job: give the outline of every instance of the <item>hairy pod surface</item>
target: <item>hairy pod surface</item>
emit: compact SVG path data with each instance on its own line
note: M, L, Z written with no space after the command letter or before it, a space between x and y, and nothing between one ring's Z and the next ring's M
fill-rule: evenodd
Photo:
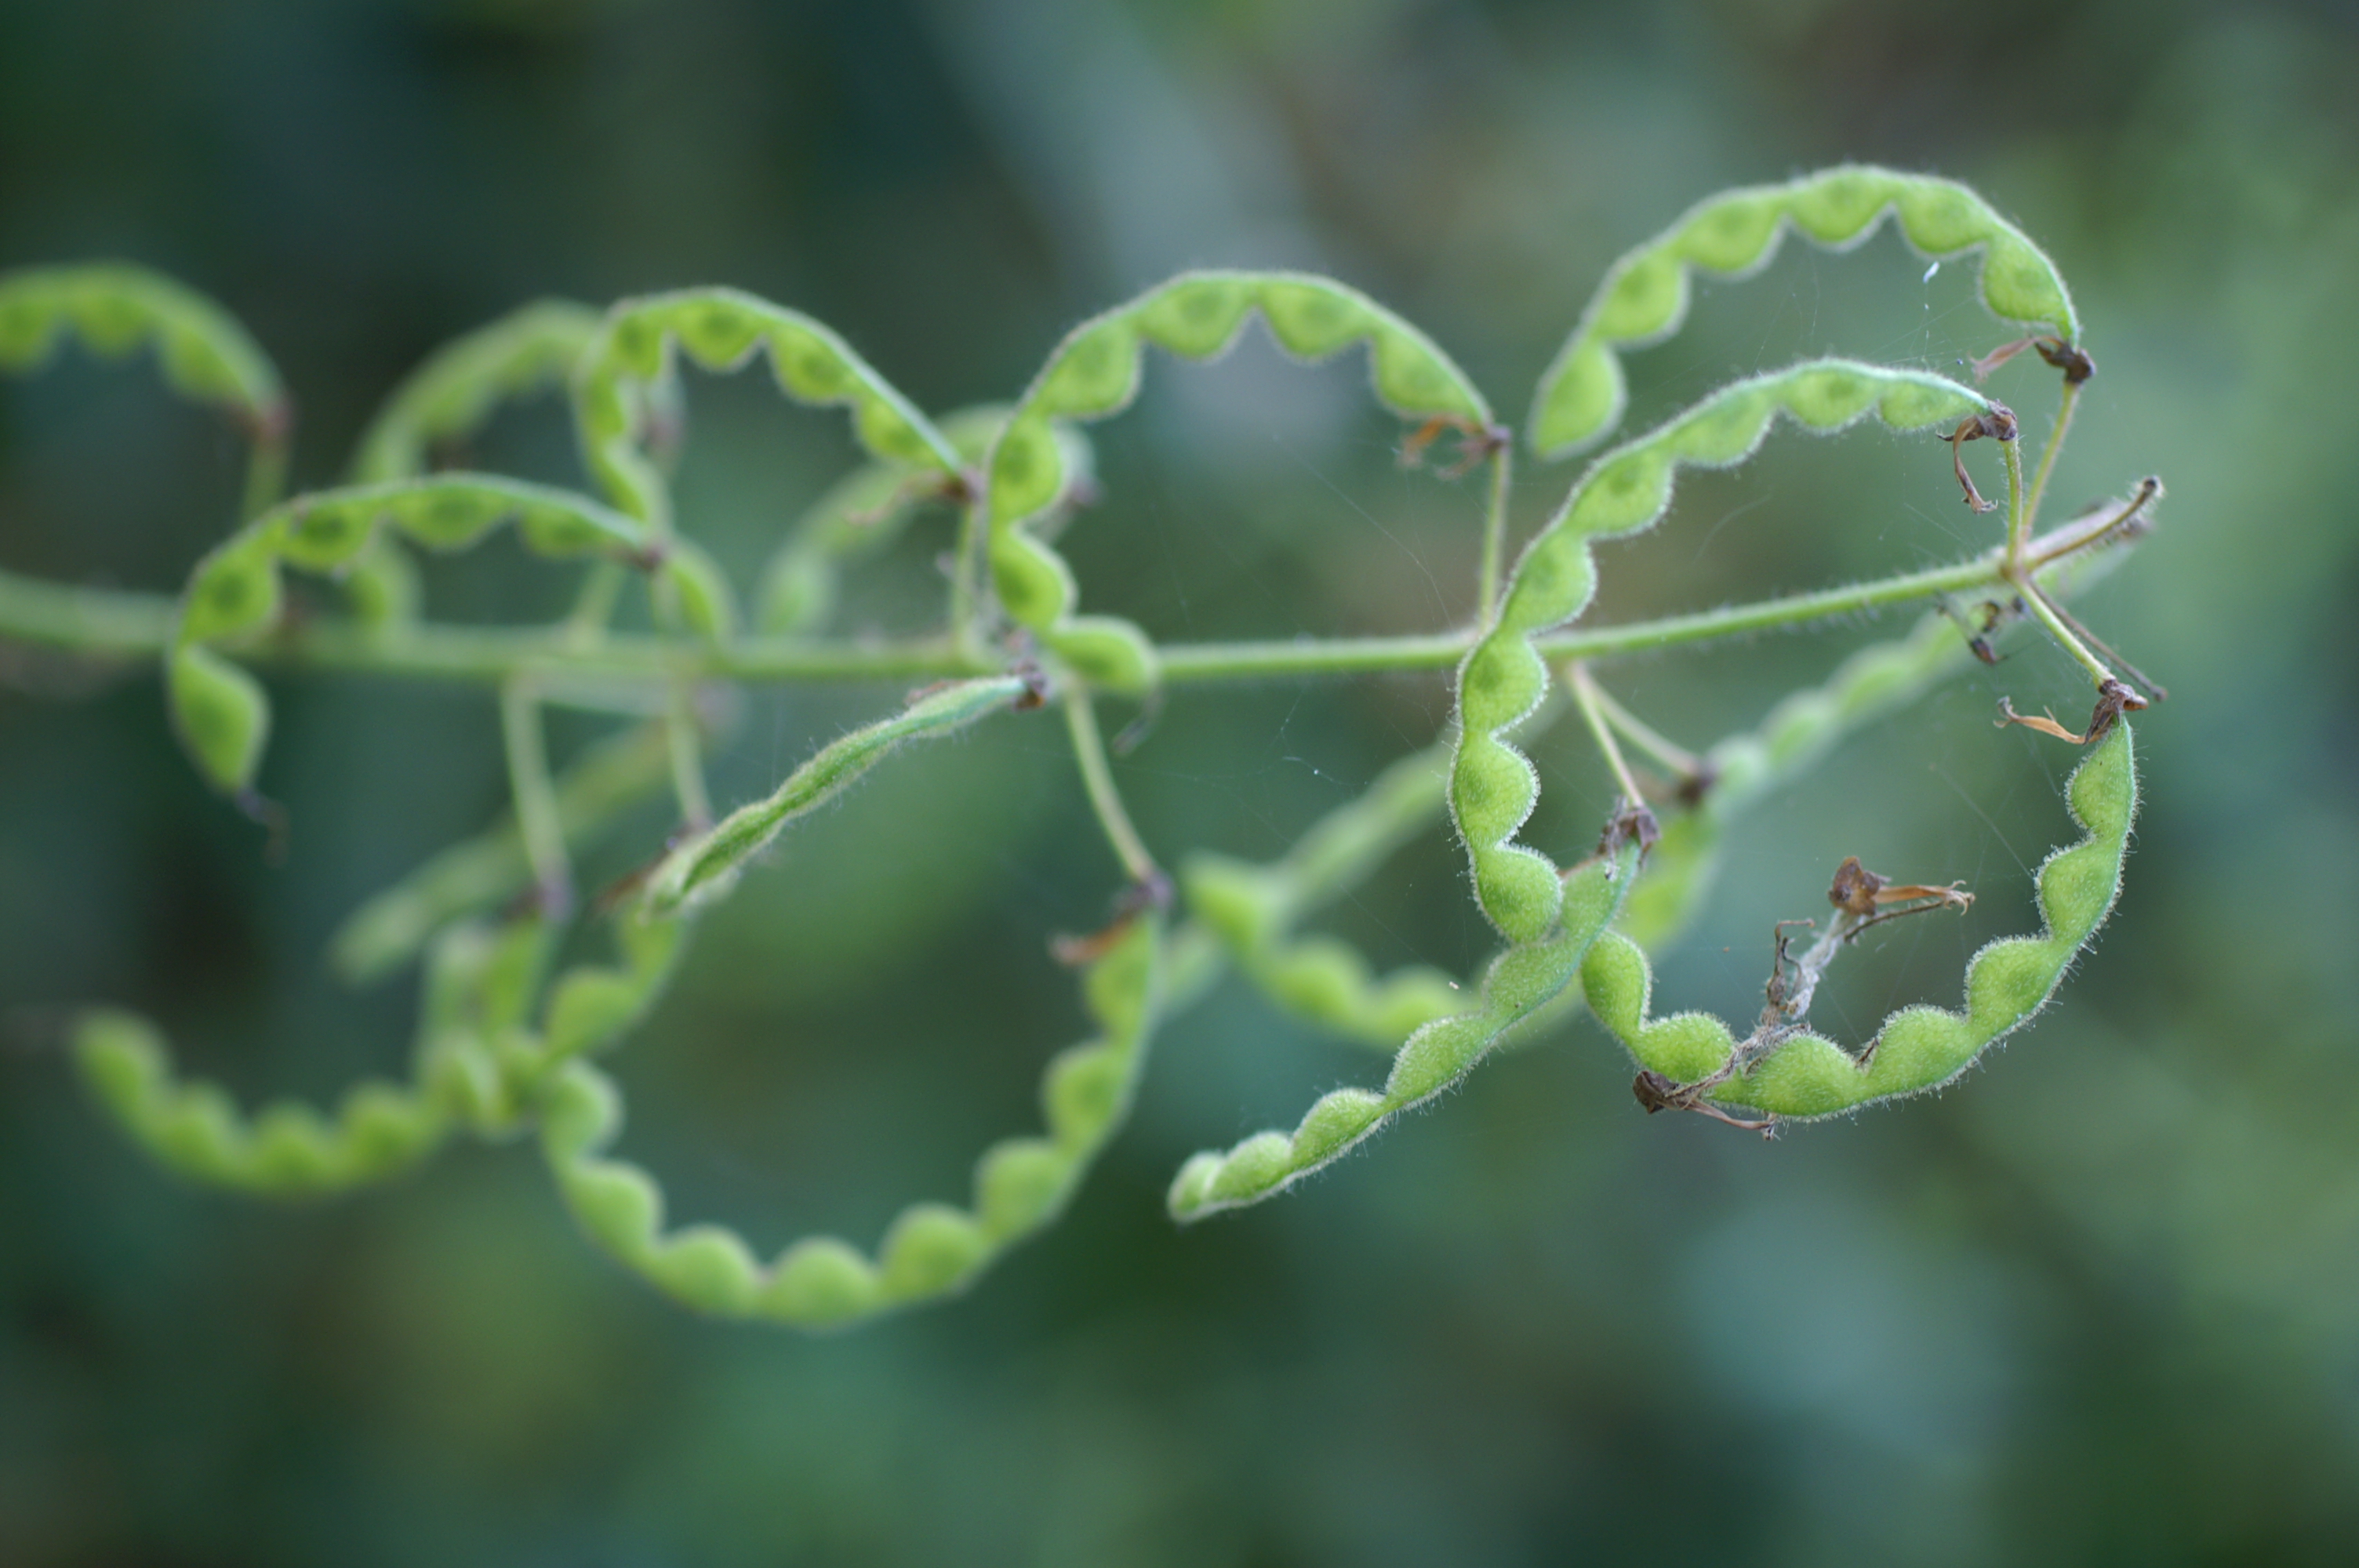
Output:
M847 407L858 444L878 460L952 477L961 471L957 451L941 433L833 331L809 317L736 289L705 287L625 300L614 307L579 360L572 391L577 428L587 467L618 508L647 524L659 538L672 532L666 487L650 454L649 414L680 352L709 372L732 372L766 351L780 392L800 406Z
M27 374L40 369L63 340L72 337L99 357L116 360L152 347L166 385L186 398L227 411L250 435L282 438L290 416L279 376L266 354L234 317L212 300L159 274L125 263L22 269L0 275L0 373Z
M624 1101L610 1077L582 1063L559 1077L543 1123L542 1147L561 1195L585 1232L602 1249L681 1303L706 1314L814 1329L842 1327L886 1311L951 1295L964 1290L1004 1252L1057 1217L1130 1108L1157 1013L1162 930L1158 916L1138 916L1081 978L1085 1007L1099 1033L1053 1057L1043 1078L1040 1099L1047 1136L1009 1139L988 1149L977 1164L970 1206L914 1203L890 1223L873 1258L842 1238L820 1234L797 1240L766 1266L735 1231L706 1223L668 1231L662 1188L643 1168L603 1155L621 1129Z
M1103 419L1126 409L1137 393L1147 348L1152 344L1185 359L1207 362L1227 353L1256 312L1282 350L1297 359L1317 362L1360 343L1368 346L1372 389L1382 406L1413 424L1437 420L1475 433L1492 426L1489 406L1456 364L1420 331L1357 291L1324 277L1295 273L1198 272L1183 275L1080 325L1060 344L1016 405L984 463L990 568L1001 605L1094 685L1136 694L1156 684L1153 645L1139 628L1118 618L1075 615L1078 586L1063 557L1032 530L1072 487L1058 423Z
M1897 431L1930 427L1989 406L1978 393L1935 374L1828 358L1732 384L1649 433L1594 460L1559 511L1526 547L1510 578L1497 618L1459 666L1458 702L1462 729L1449 788L1452 813L1469 853L1479 903L1489 919L1513 943L1536 941L1556 923L1562 885L1557 867L1543 852L1511 841L1538 800L1538 773L1505 734L1533 713L1549 690L1550 672L1531 639L1582 614L1596 592L1593 543L1648 529L1669 509L1678 469L1731 467L1753 454L1781 414L1808 431L1832 434L1872 416Z
M1815 1033L1798 1032L1743 1063L1711 1092L1714 1100L1794 1119L1821 1117L1939 1087L1962 1073L1986 1049L2028 1022L2050 1000L2074 959L2085 949L2117 898L2138 796L2132 733L2125 720L2094 746L2071 776L2064 792L2071 816L2087 833L2078 843L2051 851L2034 879L2044 928L2039 935L1995 940L1974 955L1966 970L1964 1006L1956 1012L1923 1005L1903 1009L1886 1018L1875 1036L1855 1054ZM1592 1011L1645 1067L1683 1084L1705 1079L1731 1065L1738 1042L1721 1020L1701 1012L1650 1018L1651 969L1636 943L1611 934L1593 947L1582 968L1582 985Z
M543 485L485 475L456 473L313 492L268 510L201 560L193 570L166 662L167 690L175 726L200 771L215 788L234 795L251 788L266 740L269 708L260 683L215 650L272 630L281 613L281 565L334 575L368 554L380 532L394 532L430 550L455 551L471 547L496 526L513 524L528 550L549 558L604 557L636 562L644 559L650 541L643 525L582 495ZM701 555L668 554L657 569L693 582L715 571Z
M2079 339L2079 322L2062 276L2043 252L1971 189L1951 180L1847 164L1778 184L1726 190L1694 206L1664 232L1615 261L1539 384L1528 427L1529 443L1543 459L1565 458L1612 433L1626 407L1626 385L1618 351L1660 341L1677 332L1690 307L1691 268L1728 277L1745 277L1769 265L1789 230L1825 249L1845 250L1865 242L1890 215L1911 247L1931 260L1980 252L1980 293L1984 306L2003 320L2055 332L2069 345Z
M1401 1045L1382 1091L1342 1087L1320 1098L1291 1133L1271 1130L1252 1136L1225 1152L1205 1152L1190 1158L1176 1176L1167 1200L1173 1217L1184 1221L1261 1201L1336 1160L1401 1112L1456 1087L1502 1039L1560 994L1580 973L1583 957L1619 911L1636 870L1637 849L1628 845L1574 869L1565 879L1560 927L1544 938L1514 946L1491 961L1476 1010L1425 1023Z

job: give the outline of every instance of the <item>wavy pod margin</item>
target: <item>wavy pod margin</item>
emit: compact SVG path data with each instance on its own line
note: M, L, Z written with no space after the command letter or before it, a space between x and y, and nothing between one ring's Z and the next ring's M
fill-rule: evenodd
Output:
M1204 1152L1191 1157L1176 1175L1167 1199L1170 1213L1182 1222L1264 1200L1331 1163L1401 1112L1454 1087L1509 1033L1565 990L1581 971L1584 956L1618 912L1636 870L1636 849L1628 845L1611 860L1595 859L1571 871L1564 882L1562 925L1547 937L1512 946L1493 960L1485 975L1477 1010L1429 1022L1413 1033L1399 1049L1383 1091L1339 1088L1319 1099L1291 1133L1271 1130L1250 1137L1225 1152Z
M645 903L654 912L667 914L725 893L745 864L774 840L789 823L835 796L904 741L947 734L1032 697L1036 688L1025 677L1009 676L955 682L914 698L903 711L854 730L822 748L787 778L771 795L739 808L702 835L673 850L650 876Z
M873 1259L841 1238L821 1234L796 1240L766 1267L737 1232L705 1223L667 1231L662 1187L638 1165L603 1157L622 1126L623 1098L611 1078L582 1063L568 1067L553 1085L543 1123L543 1150L562 1197L589 1238L615 1260L694 1311L808 1328L839 1328L886 1311L953 1294L966 1288L1006 1250L1048 1226L1062 1211L1100 1151L1122 1125L1134 1098L1156 1014L1162 937L1159 919L1142 917L1082 977L1083 1000L1099 1034L1053 1057L1043 1078L1041 1098L1048 1136L1009 1139L991 1147L977 1162L971 1207L914 1203L891 1222Z
M192 401L223 407L256 438L283 438L291 415L280 379L272 362L238 321L218 303L168 277L128 263L31 268L0 274L0 372L28 374L45 363L61 338L71 335L102 358L120 358L152 345L166 385Z
M529 550L552 559L600 556L644 563L650 541L642 525L580 494L488 475L451 473L430 478L318 492L293 499L264 513L198 562L183 596L179 622L166 654L167 691L175 727L203 776L219 790L234 795L250 788L266 740L269 707L258 681L215 651L219 645L270 628L280 611L282 564L319 573L338 573L364 557L381 529L394 530L429 548L446 551L469 548L496 525L513 522ZM699 556L668 553L657 569L689 579L714 569Z
M955 477L961 470L957 451L921 413L831 330L809 317L734 288L703 287L626 299L616 304L579 360L572 392L578 433L587 468L620 510L647 523L660 537L671 533L666 486L644 450L650 394L670 375L676 348L706 370L724 373L742 368L760 351L769 353L777 385L789 400L807 406L842 406L851 410L855 438L871 456L887 462Z
M1055 426L1059 420L1096 421L1122 411L1136 395L1147 345L1157 345L1185 359L1207 362L1227 352L1256 310L1283 351L1305 362L1319 362L1360 342L1369 346L1372 388L1381 405L1408 421L1443 420L1478 430L1492 426L1490 406L1453 362L1419 330L1357 291L1331 279L1297 273L1210 271L1185 273L1079 326L1061 341L1018 402L984 465L990 566L1002 608L1097 685L1135 692L1155 684L1153 646L1137 626L1118 618L1074 615L1079 592L1070 567L1049 543L1028 531L1069 488Z
M1532 714L1549 689L1551 674L1531 639L1580 615L1594 597L1593 541L1641 533L1667 512L1680 467L1732 467L1755 452L1781 413L1809 431L1833 433L1872 416L1903 432L1953 421L1989 406L1982 395L1937 374L1828 358L1731 384L1658 428L1594 460L1555 515L1526 546L1509 579L1499 616L1459 667L1456 699L1462 727L1450 780L1452 814L1468 849L1479 903L1489 920L1512 942L1535 941L1555 923L1561 885L1556 864L1537 849L1511 842L1539 798L1538 773L1503 733Z
M1807 1119L1837 1114L1871 1102L1939 1087L1965 1070L1988 1048L2027 1022L2049 1000L2115 903L2138 797L2132 734L2125 720L2094 746L2071 774L2065 790L2068 808L2086 837L2049 855L2036 875L2037 902L2045 925L2040 936L1995 939L1980 949L1968 965L1962 1011L1919 1005L1895 1011L1857 1056L1813 1033L1789 1038L1713 1089L1712 1099L1784 1118ZM1689 1084L1709 1076L1728 1063L1737 1042L1723 1021L1701 1012L1650 1019L1652 974L1642 950L1625 937L1611 934L1593 948L1582 967L1582 986L1593 1011L1645 1067Z
M464 438L480 429L500 405L549 387L565 388L585 347L595 338L604 316L593 307L549 298L524 306L452 341L435 351L389 394L360 439L353 466L354 482L368 483L416 477L428 471L435 445Z
M1741 279L1772 261L1789 230L1823 248L1844 251L1866 241L1890 214L1913 249L1930 260L1981 250L1980 297L1995 317L2077 342L2080 328L2068 289L2050 259L1973 189L1952 180L1847 164L1778 184L1735 189L1700 201L1658 235L1623 255L1609 269L1573 331L1540 380L1527 429L1531 446L1544 460L1566 457L1611 433L1626 407L1626 386L1618 350L1657 342L1677 332L1690 306L1691 268Z

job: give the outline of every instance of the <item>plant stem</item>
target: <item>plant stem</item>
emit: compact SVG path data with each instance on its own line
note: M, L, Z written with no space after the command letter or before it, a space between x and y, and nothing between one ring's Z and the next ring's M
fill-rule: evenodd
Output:
M2037 520L2049 481L2071 424L2081 390L2081 383L2067 381L2064 384L2057 418L2032 479L2025 508L2027 519Z
M1492 477L1487 504L1479 577L1478 625L1486 629L1494 622L1500 588L1511 481L1512 444L1501 443L1491 459Z
M558 801L548 766L538 696L527 679L514 676L502 684L500 694L503 737L519 832L545 913L559 914L571 904L571 874Z
M1093 710L1092 695L1086 686L1077 681L1068 684L1064 696L1064 706L1075 754L1093 810L1132 882L1145 889L1165 886L1166 879L1130 819L1116 789Z
M1644 806L1645 800L1606 720L1599 700L1601 695L1584 662L1575 661L1568 668L1569 684L1576 703L1625 799L1633 806Z
M1580 680L1586 684L1590 696L1606 720L1618 731L1658 762L1684 777L1695 777L1701 772L1701 759L1673 742L1639 719L1602 687L1588 678L1584 667Z
M2031 518L2026 503L2019 438L2001 443L2009 487L2007 543L2006 558L2009 568L2019 569L2025 564Z

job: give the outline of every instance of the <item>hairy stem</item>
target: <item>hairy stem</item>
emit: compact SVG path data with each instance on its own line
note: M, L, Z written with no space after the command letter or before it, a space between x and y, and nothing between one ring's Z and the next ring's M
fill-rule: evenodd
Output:
M514 677L501 686L500 701L504 744L520 836L544 911L556 914L571 903L571 876L560 809L548 766L538 696L528 680Z
M1132 822L1116 789L1093 710L1092 695L1084 685L1073 681L1065 691L1064 707L1076 757L1093 810L1132 882L1143 888L1163 887L1167 881Z
M2026 518L2037 521L2048 483L2071 424L2081 390L2082 383L2068 380L2063 386L2058 415L2032 479L2025 506Z
M1492 457L1490 485L1480 567L1478 624L1487 627L1495 617L1502 573L1509 496L1512 483L1512 447L1503 442Z
M1600 704L1600 692L1584 662L1574 661L1568 668L1570 685L1577 706L1626 801L1632 806L1642 806L1645 799L1635 780Z

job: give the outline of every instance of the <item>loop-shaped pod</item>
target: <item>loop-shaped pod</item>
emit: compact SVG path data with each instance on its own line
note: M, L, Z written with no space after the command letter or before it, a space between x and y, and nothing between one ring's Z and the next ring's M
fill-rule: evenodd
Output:
M575 362L603 319L601 311L562 299L530 303L450 342L433 352L387 396L357 444L351 477L356 483L377 483L422 476L430 470L436 448L461 441L482 428L500 406L547 388L566 388ZM346 598L364 624L384 627L414 620L419 598L417 575L408 557L387 538L382 536L340 574Z
M202 1184L277 1198L322 1197L393 1177L422 1162L442 1144L455 1119L469 1119L462 1089L468 1061L489 1057L488 1039L523 1021L538 993L548 946L536 921L502 931L473 925L454 928L436 944L420 981L421 1008L409 1082L365 1079L346 1092L332 1115L295 1100L274 1101L248 1116L221 1084L179 1076L163 1037L147 1020L118 1011L95 1011L80 1019L71 1043L77 1065L89 1090L134 1143L177 1174Z
M1573 331L1540 380L1528 427L1529 443L1546 460L1569 456L1612 433L1626 407L1626 385L1618 351L1658 341L1677 332L1690 306L1691 268L1728 277L1746 277L1770 263L1789 230L1823 248L1844 251L1867 240L1889 214L1912 249L1931 260L1980 251L1980 294L1986 308L2005 320L2077 342L2081 328L2067 288L2053 261L1972 189L1952 180L1847 164L1777 184L1735 189L1701 201L1658 235L1627 253L1610 267Z
M928 1202L910 1205L889 1225L873 1259L840 1238L820 1234L797 1240L766 1266L738 1233L709 1223L667 1230L662 1189L643 1168L603 1155L621 1128L624 1103L614 1081L586 1064L575 1064L558 1077L543 1117L542 1147L564 1200L586 1233L612 1257L691 1309L724 1317L756 1319L804 1328L840 1327L886 1311L950 1295L966 1288L1005 1251L1044 1227L1061 1212L1097 1154L1127 1118L1156 1015L1162 935L1159 917L1140 916L1082 976L1082 996L1097 1036L1054 1056L1042 1080L1041 1107L1048 1135L1004 1140L981 1156L968 1208Z
M927 502L951 499L956 492L897 463L871 462L846 475L805 511L764 568L754 621L762 632L775 635L803 635L820 632L834 609L843 568L880 551L895 540L916 512ZM942 416L937 426L963 465L979 466L1008 416L1008 406L994 404L962 409ZM1062 449L1064 488L1057 504L1070 505L1093 485L1093 458L1089 441L1074 427L1060 424L1054 433Z
M1652 971L1637 944L1615 933L1597 942L1582 966L1582 986L1592 1011L1644 1067L1684 1085L1734 1068L1709 1092L1714 1101L1785 1118L1811 1119L1940 1087L1962 1072L1986 1049L2028 1022L2052 997L2068 969L2107 916L2118 894L2137 795L2132 732L2125 720L2093 747L2067 782L2067 806L2086 837L2049 855L2036 873L2037 902L2045 925L2040 935L1992 941L1976 953L1966 970L1964 1007L1956 1012L1920 1004L1891 1013L1867 1045L1855 1054L1813 1033L1797 1032L1747 1061L1734 1062L1737 1040L1722 1020L1703 1012L1649 1018Z
M269 707L258 681L214 650L272 627L280 612L282 564L318 573L336 574L364 556L381 529L394 531L426 547L446 552L469 548L497 524L513 523L528 549L552 558L603 557L646 566L650 560L648 534L640 524L582 495L540 485L484 475L453 474L314 492L280 504L253 521L198 562L183 597L179 622L166 656L168 697L175 726L201 774L218 789L234 795L250 789L266 740ZM709 605L719 571L700 554L673 544L654 565L681 586L681 601L694 607ZM718 633L723 625L708 612L701 629Z
M578 433L587 468L620 510L647 524L659 538L672 532L666 486L647 454L648 416L655 390L671 376L676 350L710 372L734 372L766 350L781 393L800 406L849 407L857 441L872 457L887 463L955 479L962 470L957 451L920 412L831 330L809 317L734 288L703 287L623 300L614 306L578 361L572 392Z
M291 417L279 376L268 358L236 319L216 302L163 276L126 263L31 268L0 274L0 373L24 374L40 369L63 337L72 336L102 358L117 359L153 346L167 386L186 398L223 409L256 441L283 441Z
M1384 407L1411 422L1440 421L1473 432L1488 432L1493 421L1489 406L1457 365L1419 330L1357 291L1331 279L1296 273L1207 271L1184 274L1076 328L1060 344L1016 405L984 464L991 574L1002 607L1096 686L1136 693L1155 684L1153 647L1140 629L1120 618L1074 615L1078 591L1071 568L1049 543L1029 531L1070 488L1056 422L1100 420L1125 408L1136 394L1146 346L1153 344L1188 360L1209 361L1224 354L1256 310L1283 351L1305 362L1321 361L1356 344L1368 345L1373 392Z
M1391 1053L1419 1026L1461 1011L1466 998L1448 975L1429 966L1411 965L1379 978L1360 950L1332 935L1296 936L1294 928L1304 916L1360 882L1375 867L1440 815L1451 751L1445 744L1417 752L1390 765L1361 796L1322 817L1280 860L1264 866L1211 853L1196 856L1184 870L1182 882L1191 913L1217 935L1241 972L1288 1014L1349 1040Z
M1504 733L1535 711L1550 688L1550 673L1531 639L1580 615L1594 597L1593 541L1641 533L1668 511L1678 469L1731 467L1754 453L1781 413L1806 430L1832 434L1871 416L1903 432L1951 422L1990 406L1979 393L1935 374L1830 358L1734 383L1653 431L1594 460L1555 515L1524 549L1506 589L1499 616L1462 663L1458 675L1459 743L1449 784L1452 813L1469 853L1479 903L1489 919L1512 942L1530 942L1543 935L1556 921L1561 886L1558 867L1541 851L1511 841L1538 802L1539 780L1530 762Z
M1402 1044L1382 1091L1346 1087L1332 1091L1316 1102L1291 1133L1271 1130L1250 1137L1225 1152L1200 1152L1182 1165L1167 1196L1171 1214L1182 1222L1264 1200L1332 1162L1400 1113L1440 1094L1461 1082L1504 1037L1564 992L1581 972L1584 957L1619 911L1636 871L1638 849L1633 842L1576 867L1564 880L1561 925L1550 935L1511 946L1493 959L1485 973L1477 1009L1423 1024Z

